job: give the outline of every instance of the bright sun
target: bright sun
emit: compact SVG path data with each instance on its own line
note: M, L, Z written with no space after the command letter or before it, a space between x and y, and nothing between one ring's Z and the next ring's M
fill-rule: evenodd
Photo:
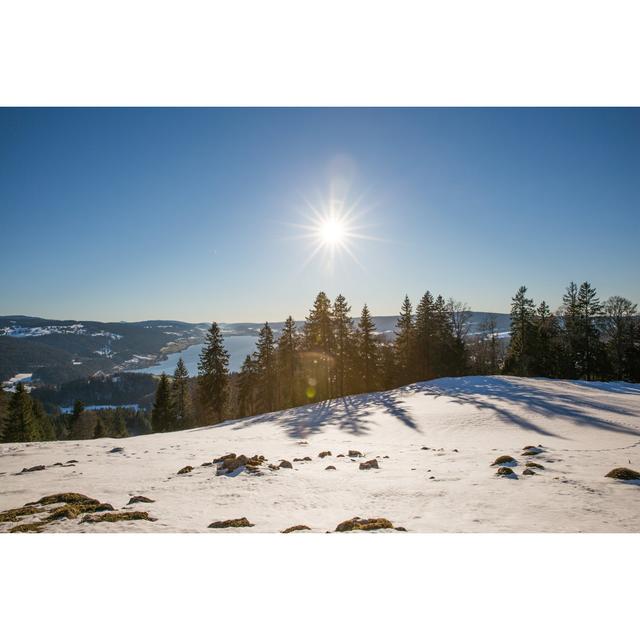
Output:
M345 224L337 218L328 218L321 221L318 227L318 234L324 245L333 246L341 245L345 239L347 234Z

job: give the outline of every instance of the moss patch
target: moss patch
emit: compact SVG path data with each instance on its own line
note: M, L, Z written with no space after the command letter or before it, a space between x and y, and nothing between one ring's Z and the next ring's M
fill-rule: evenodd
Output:
M190 473L192 470L193 472L193 467L188 465L178 471L177 474L180 475Z
M325 470L336 470L336 467L332 465L330 465L326 467Z
M501 467L497 470L496 475L500 476L513 477L518 477L510 467Z
M360 463L359 468L360 470L379 469L379 467L378 463L376 459L373 459L363 463Z
M44 470L46 469L45 465L38 465L28 468L23 468L21 472L22 473L26 473L31 472Z
M358 517L355 517L338 524L335 531L337 532L358 531L356 530L367 531L381 529L394 529L393 524L388 520L384 518L380 518L362 519Z
M242 517L240 518L221 521L215 521L208 525L208 528L231 528L248 527L252 527L256 525L250 523L246 517Z
M348 457L363 457L363 454L360 452L356 450L349 450L348 453Z
M538 463L533 462L529 461L530 462L526 462L525 466L529 468L536 469L544 470L544 466Z
M147 497L139 495L140 496L135 496L131 497L128 503L128 505L136 503L151 503L155 502L155 501Z
M77 518L79 514L99 512L114 511L113 506L107 503L99 503L95 504L86 503L82 504L68 504L52 510L45 520L48 521L58 520L63 518L72 519Z
M627 481L640 480L640 473L629 468L619 467L620 468L615 468L606 474L605 478L606 477Z
M297 531L307 530L311 530L309 526L303 525L297 525L290 527L280 532L285 534Z
M517 460L511 456L507 455L502 455L495 459L491 466L506 465L510 464L511 465L517 465Z
M148 512L137 511L121 512L113 512L109 512L97 514L86 515L80 523L89 523L112 522L138 520L156 521L156 519L149 516Z
M0 513L0 523L13 522L17 522L18 518L39 513L45 510L34 506L25 506L19 508L11 509L1 512Z
M523 475L536 475L536 473L533 469L529 468L527 468L523 471Z
M319 458L323 458L332 455L331 451L322 451L324 452L320 452L318 455Z
M44 524L38 521L37 523L30 523L20 524L9 529L9 533L42 533Z

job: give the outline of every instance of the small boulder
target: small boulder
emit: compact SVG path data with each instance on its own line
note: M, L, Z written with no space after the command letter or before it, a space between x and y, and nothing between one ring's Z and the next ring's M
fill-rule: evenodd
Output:
M511 456L507 455L502 455L495 459L491 466L517 466L517 460Z
M517 476L513 470L509 467L505 467L503 466L498 469L496 473L497 476L513 478L517 478Z
M136 503L153 503L156 501L154 500L144 496L138 495L139 496L134 496L130 498L129 502L127 503L128 505Z
M343 458L346 456L343 454L339 454L335 457L339 458Z
M422 449L420 450L430 450L430 448L426 446L424 446L420 448Z
M323 458L332 455L331 451L322 451L324 452L320 452L318 455L319 458Z
M45 465L38 465L28 468L23 468L21 472L21 473L25 473L39 471L44 470L46 469Z
M538 463L532 462L533 461L529 461L524 465L528 468L544 470L544 466Z
M379 529L394 529L393 524L388 520L384 518L378 518L364 519L357 517L355 517L338 524L335 530L336 532L361 531L369 531Z
M529 468L526 468L522 473L522 475L536 475L536 473L533 469Z
M292 463L287 460L281 460L279 466L280 469L291 469L293 468Z
M303 525L296 525L287 528L280 532L285 534L297 531L307 530L311 530L309 526Z
M178 471L177 474L180 475L190 473L192 470L193 472L193 467L188 465Z
M122 453L124 452L124 448L122 447L114 447L107 453Z
M208 528L230 528L249 527L253 527L255 524L250 523L246 517L241 517L241 518L225 520L223 521L215 521L208 525Z
M629 468L619 467L620 468L615 468L604 476L607 477L625 481L635 481L640 480L640 473Z
M348 453L348 457L363 457L363 454L360 452L356 450L349 450Z
M78 462L78 460L73 459L66 461L65 465L66 464L77 464Z
M359 467L360 470L379 469L378 461L375 459L373 459L360 464Z
M330 465L326 467L325 470L336 470L336 467L332 465Z
M402 532L407 532L407 529L405 527L399 526L394 528L396 529L394 530Z

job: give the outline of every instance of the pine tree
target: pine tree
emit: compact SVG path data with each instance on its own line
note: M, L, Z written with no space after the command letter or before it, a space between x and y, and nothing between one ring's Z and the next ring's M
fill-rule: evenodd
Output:
M540 376L553 377L558 375L558 368L557 364L560 346L558 342L559 331L557 321L546 302L542 301L536 311L533 323L534 325L534 351L532 359L532 374Z
M595 289L587 282L583 282L579 288L577 300L579 319L579 373L587 380L591 380L599 365L603 352L600 340L600 330L598 324L603 309Z
M406 295L402 305L400 315L396 323L395 338L396 372L397 379L396 384L400 386L414 381L413 362L414 364L414 346L415 342L414 333L414 326L412 314L412 306L408 295Z
M193 420L191 403L189 389L189 374L181 356L177 363L173 378L171 389L171 394L175 415L176 429L186 429L193 426Z
M228 389L228 373L229 355L224 346L223 338L217 323L213 322L205 338L205 345L202 351L198 367L199 375L198 381L199 389L199 403L203 421L206 423L212 421L223 421Z
M604 331L607 338L607 348L613 379L630 381L634 380L634 366L638 359L640 349L639 330L640 324L637 314L637 305L622 296L612 296L604 303Z
M23 384L17 383L14 394L11 394L5 418L4 442L33 442L41 439L41 434L39 430L37 422L34 416L31 399Z
M298 375L299 371L298 354L298 340L295 323L292 317L288 316L284 323L281 334L278 340L277 356L277 360L279 391L279 405L284 408L292 407L298 405L298 390L299 384Z
M165 432L173 430L176 424L175 413L171 395L169 380L166 374L163 372L157 385L155 399L152 411L152 425L154 432Z
M333 340L335 357L336 392L339 397L344 396L346 392L346 385L349 377L350 361L353 351L353 322L350 315L351 308L342 294L339 294L334 302L332 316L334 331L334 336Z
M239 417L243 417L253 415L256 411L256 403L255 403L257 379L257 364L255 360L251 355L247 355L240 370L238 380L238 401Z
M421 299L416 309L415 320L415 334L416 376L423 381L432 378L434 368L432 359L434 348L435 336L434 307L434 298L428 290Z
M579 360L580 328L578 301L578 286L572 281L567 288L563 298L562 314L563 328L562 332L563 342L563 362L561 376L573 379L578 377Z
M113 433L114 437L119 438L128 437L129 433L127 427L125 417L121 409L117 409L114 416ZM175 413L174 414L172 404L171 406L171 414L169 420L172 421L168 424L175 423Z
M366 304L365 304L362 310L357 329L356 336L356 347L357 369L359 376L359 391L367 392L375 390L378 385L378 344L375 337L375 333L376 327Z
M317 386L307 389L307 399L320 400L331 397L331 377L332 373L331 366L333 336L331 306L330 300L324 292L320 292L316 297L314 304L306 320L304 328L305 346L310 355L307 359L311 374L309 378L315 380Z
M258 407L261 412L272 412L275 408L277 386L276 373L276 365L275 342L273 332L268 322L266 322L259 332L259 336L256 345L256 352L254 357L257 364L257 385Z
M533 355L534 337L534 304L532 299L526 297L527 287L521 286L512 299L511 316L511 340L505 366L506 371L522 376L530 375Z
M104 424L99 416L96 421L94 432L94 438L104 438L106 435L106 430Z

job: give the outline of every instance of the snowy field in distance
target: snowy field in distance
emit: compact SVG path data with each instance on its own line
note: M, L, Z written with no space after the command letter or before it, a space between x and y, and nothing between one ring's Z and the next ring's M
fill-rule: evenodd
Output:
M315 532L333 531L338 523L354 516L386 518L411 532L640 532L639 485L603 477L615 466L640 470L640 384L594 383L494 376L439 379L383 393L364 394L194 430L113 440L0 445L0 510L12 509L55 492L78 492L111 504L117 510L144 510L158 520L89 524L77 519L56 521L46 526L45 531L274 532L302 523ZM200 466L228 452L267 456L261 475L216 476L216 466ZM498 455L511 455L517 460L516 479L498 477L492 463ZM243 517L255 525L251 528L214 530L207 527L213 521ZM269 470L266 465L284 459L293 463L293 469ZM545 467L530 477L522 473L528 460ZM133 495L144 495L156 502L126 506ZM359 462L376 458L380 469L359 470ZM523 446L542 446L540 455L523 457ZM336 457L352 449L362 452L365 458ZM45 464L45 470L20 473L21 469ZM177 472L188 464L194 470L178 476ZM320 459L317 454L328 449L333 455ZM0 524L0 531L6 531L16 523ZM308 455L310 462L292 462ZM51 466L73 460L72 466ZM38 514L21 521L38 521ZM115 447L124 451L109 453Z

